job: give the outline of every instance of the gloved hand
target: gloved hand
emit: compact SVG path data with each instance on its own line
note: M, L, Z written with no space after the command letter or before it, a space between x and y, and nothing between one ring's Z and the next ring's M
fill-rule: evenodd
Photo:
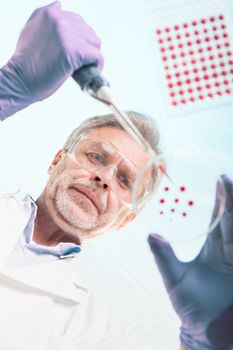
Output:
M226 198L226 204L224 213L219 223L208 235L204 245L200 253L193 261L186 263L180 262L176 257L170 245L161 237L155 234L149 235L148 240L156 262L162 276L166 288L174 308L181 320L181 326L180 337L181 343L185 350L233 350L233 183L226 175L222 176L227 195ZM217 188L215 208L213 218L215 217L219 203L219 195L220 189L218 183Z
M19 37L15 53L9 61L0 71L0 120L5 118L10 115L32 103L46 98L55 92L69 76L82 66L93 63L101 70L103 66L103 58L100 52L100 41L91 27L87 25L79 15L71 12L61 10L60 6L60 2L57 1L47 6L41 7L34 11L28 20Z

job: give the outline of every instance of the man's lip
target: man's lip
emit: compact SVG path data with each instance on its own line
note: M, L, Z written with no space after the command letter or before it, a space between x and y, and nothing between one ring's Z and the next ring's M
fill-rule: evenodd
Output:
M99 207L97 203L97 200L94 194L91 193L91 192L84 189L80 189L75 187L71 187L74 189L78 192L87 197L92 203L96 208L99 213Z

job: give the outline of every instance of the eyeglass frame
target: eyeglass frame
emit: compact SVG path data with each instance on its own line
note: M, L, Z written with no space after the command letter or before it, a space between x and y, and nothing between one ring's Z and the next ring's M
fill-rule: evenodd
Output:
M125 156L118 150L114 148L114 146L110 144L105 141L102 141L92 137L84 133L79 135L66 152L69 158L77 164L82 167L82 165L77 161L75 156L74 155L74 150L77 144L86 139L89 139L94 140L107 145L113 148L114 152L115 152L120 155L121 158L132 164L134 168L138 171L138 175L136 177L132 186L131 192L132 198L136 198L136 192L134 189L135 185L139 185L139 180L143 177L139 174L142 174L148 167L149 169L148 164L151 165L156 165L159 169L159 167L156 160L156 162L152 161L147 162L143 169L139 171L135 165ZM118 196L117 196L120 201L128 208L134 212L138 212L144 205L150 196L153 187L152 183L152 179L149 180L150 184L151 190L147 189L146 188L143 196L143 200L135 205L136 201L136 200L132 203L130 204L125 201ZM89 173L90 171L86 169Z

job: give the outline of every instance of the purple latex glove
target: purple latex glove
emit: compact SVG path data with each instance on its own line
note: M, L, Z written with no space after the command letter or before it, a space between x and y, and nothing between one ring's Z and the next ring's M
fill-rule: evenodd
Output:
M60 2L56 1L50 5L36 9L29 18L19 37L16 49L14 54L7 64L0 71L0 120L2 120L34 102L45 99L52 94L62 85L64 81L83 65L94 64L101 70L103 67L103 58L100 52L100 41L93 30L78 14L61 10Z
M205 243L200 253L193 261L186 263L180 262L176 257L170 245L161 237L157 235L150 235L148 240L157 265L163 278L164 283L174 308L181 320L181 328L180 337L182 345L185 350L233 350L233 184L230 178L224 175L222 178L226 192L226 203L224 213L219 223L208 235ZM218 183L217 188L215 208L213 214L212 221L219 210L216 210L219 204L219 196L221 193Z

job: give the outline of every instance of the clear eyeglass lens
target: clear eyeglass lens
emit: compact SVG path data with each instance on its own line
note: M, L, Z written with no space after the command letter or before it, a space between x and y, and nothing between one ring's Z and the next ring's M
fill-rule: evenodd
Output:
M85 139L76 143L69 153L69 156L84 169L91 173L93 173L106 180L110 183L111 188L122 201L130 205L134 204L134 206L143 200L144 197L147 192L146 187L147 182L144 175L139 181L136 181L138 174L138 169L128 159L124 157L116 150L108 144L90 139ZM132 203L132 193L136 182L137 182L137 203Z

